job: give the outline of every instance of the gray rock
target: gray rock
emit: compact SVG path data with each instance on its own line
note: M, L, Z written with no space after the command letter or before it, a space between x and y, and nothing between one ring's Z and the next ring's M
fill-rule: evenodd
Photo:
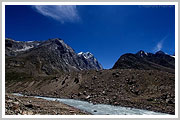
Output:
M93 55L89 52L80 54L74 53L76 52L61 39L57 38L53 39L50 39L45 41L23 42L19 42L14 40L8 39L6 39L6 56L16 56L15 58L11 59L9 58L6 63L6 67L8 68L15 67L17 71L21 71L22 70L21 69L17 70L18 68L22 68L20 67L23 66L23 71L29 71L29 75L30 74L34 75L40 72L49 75L64 71L65 72L77 71L82 70L88 70L93 69L97 70L102 69L102 67ZM41 66L38 70L40 70L41 71L37 71L37 66ZM20 58L22 59L20 61L19 57Z

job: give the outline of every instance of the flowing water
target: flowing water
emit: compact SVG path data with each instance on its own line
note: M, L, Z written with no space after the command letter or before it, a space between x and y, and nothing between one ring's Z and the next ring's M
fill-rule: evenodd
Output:
M70 99L51 98L49 97L33 96L30 97L41 98L47 100L54 101L58 101L71 106L77 108L81 110L83 110L95 115L170 115L168 114L157 112L146 110L133 108L127 107L115 106L103 104L93 104L85 101ZM18 93L14 93L14 95L20 96L24 96L23 95Z

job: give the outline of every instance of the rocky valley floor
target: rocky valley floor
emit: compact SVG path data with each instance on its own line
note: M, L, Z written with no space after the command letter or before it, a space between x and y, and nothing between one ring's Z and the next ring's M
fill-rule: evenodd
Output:
M48 101L43 99L31 97L25 96L17 96L10 94L6 94L5 105L5 114L8 115L86 115L91 114L84 111L82 111L64 104L59 102L53 101Z
M175 114L175 74L161 71L153 70L145 70L123 69L113 69L111 70L98 70L100 71L94 70L84 71L78 72L66 73L45 77L38 77L22 81L23 80L12 82L14 81L6 81L6 92L11 93L15 92L16 93L20 93L28 95L33 95L54 97L63 98L68 98L82 100L91 102L95 104L99 103L104 104L108 104L112 105L130 107L144 109L159 112L171 114Z

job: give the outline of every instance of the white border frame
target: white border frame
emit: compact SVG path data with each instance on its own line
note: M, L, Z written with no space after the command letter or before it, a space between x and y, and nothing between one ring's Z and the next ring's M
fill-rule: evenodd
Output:
M178 118L178 2L2 2L2 118ZM5 5L175 5L175 115L5 115Z

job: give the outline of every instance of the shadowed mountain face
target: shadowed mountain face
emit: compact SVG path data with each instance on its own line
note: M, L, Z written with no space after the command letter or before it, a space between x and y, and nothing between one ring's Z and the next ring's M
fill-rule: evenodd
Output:
M40 42L36 41L28 42L23 42L15 41L10 39L6 39L6 68L10 70L8 72L12 70L18 72L25 72L25 71L30 74L53 74L64 71L65 72L94 69L97 70L102 69L102 67L90 52L89 54L92 55L86 59L78 54L76 54L74 50L69 46L65 44L63 40L57 38L55 39L50 39L46 41L42 41Z
M161 51L156 52L155 54L151 53L147 53L141 50L142 51L137 52L136 54L132 54L130 53L122 55L115 64L112 69L133 69L150 70L159 70L174 73L175 69L175 58L172 56L168 55Z

